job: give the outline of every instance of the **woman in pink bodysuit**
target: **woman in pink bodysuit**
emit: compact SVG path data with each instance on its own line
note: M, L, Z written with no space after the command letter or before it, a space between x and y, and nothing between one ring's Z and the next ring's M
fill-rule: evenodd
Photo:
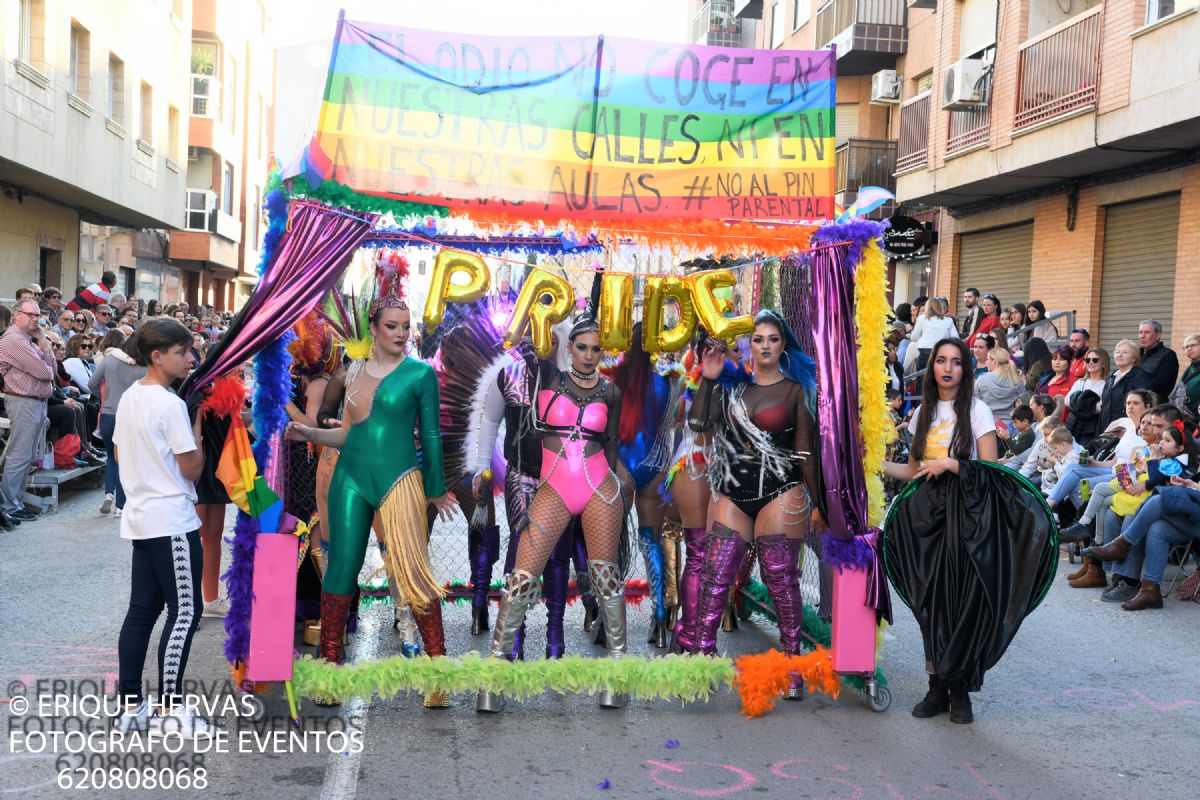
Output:
M601 358L598 323L586 315L575 323L568 338L571 364L562 372L544 361L537 382L535 427L542 440L541 480L528 510L529 527L521 533L514 570L506 576L492 640L492 655L505 658L512 651L514 635L523 623L527 609L539 599L537 575L541 575L550 554L573 517L580 516L589 556L587 563L592 593L598 598L610 656L619 659L626 651L624 581L617 562L624 507L616 472L620 390L602 377L598 369ZM499 711L503 704L501 696L481 691L476 702L478 711ZM628 697L607 690L599 696L600 706L616 708L624 706Z

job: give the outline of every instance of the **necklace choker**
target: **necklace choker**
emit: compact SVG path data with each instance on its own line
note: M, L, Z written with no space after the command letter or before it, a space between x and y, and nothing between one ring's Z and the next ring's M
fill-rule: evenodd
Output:
M597 377L597 372L595 369L590 373L584 373L578 370L572 365L568 365L568 373L578 380L583 381L590 381Z

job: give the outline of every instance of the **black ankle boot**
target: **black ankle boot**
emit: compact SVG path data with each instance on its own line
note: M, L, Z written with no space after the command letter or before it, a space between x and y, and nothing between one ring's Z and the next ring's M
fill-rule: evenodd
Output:
M969 693L963 684L950 686L949 693L950 717L951 722L958 724L969 724L973 722L973 712Z
M948 689L940 677L934 674L929 674L929 688L925 697L912 708L912 716L920 718L928 718L947 712L951 707Z

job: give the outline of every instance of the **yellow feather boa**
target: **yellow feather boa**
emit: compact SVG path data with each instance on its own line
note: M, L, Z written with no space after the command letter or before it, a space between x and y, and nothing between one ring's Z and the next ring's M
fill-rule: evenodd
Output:
M886 448L895 436L886 404L887 367L884 343L890 310L886 297L887 285L885 259L876 239L866 248L857 270L855 290L855 310L858 339L859 401L861 433L864 449L864 467L868 496L868 524L877 527L882 525L884 513L882 469Z

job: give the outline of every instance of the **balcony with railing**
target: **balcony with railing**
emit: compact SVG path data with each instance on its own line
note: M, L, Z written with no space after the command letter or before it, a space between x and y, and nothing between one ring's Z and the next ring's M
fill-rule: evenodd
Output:
M894 194L896 188L894 175L896 168L897 142L893 140L883 140L851 138L836 147L835 154L835 190L838 204L845 208L856 202L859 189L868 186L876 186L886 189ZM894 203L889 203L865 216L874 220L889 217L894 209Z
M923 166L927 163L928 142L931 111L931 92L926 92L905 102L900 108L900 131L896 156L896 171L901 172Z
M1102 5L1098 5L1022 44L1019 51L1017 107L1014 122L1015 131L1030 127L1095 105L1099 62Z
M735 14L733 0L711 0L705 2L692 21L692 42L696 44L704 44L713 46L738 47L743 23Z
M906 0L828 0L816 10L816 45L821 48L836 44L838 75L863 75L894 66L897 57L906 53L908 40Z
M989 139L991 114L990 104L974 109L953 111L949 112L949 130L946 151L948 155L953 155L986 143Z

